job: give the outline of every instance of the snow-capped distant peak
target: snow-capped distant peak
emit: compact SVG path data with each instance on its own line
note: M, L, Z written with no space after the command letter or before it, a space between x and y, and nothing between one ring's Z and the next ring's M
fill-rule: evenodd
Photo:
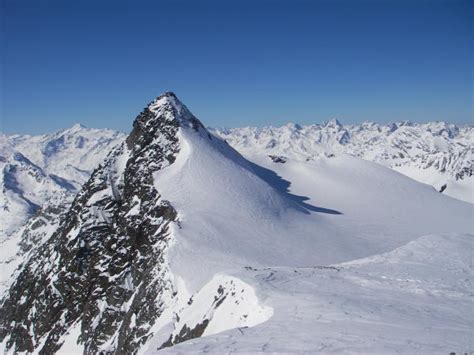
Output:
M302 126L300 124L291 122L283 126L290 130L292 130L297 131L302 129Z
M342 127L342 124L335 118L333 118L328 121L324 122L324 126L329 127Z
M68 130L72 131L75 131L83 129L84 129L88 128L84 125L80 123L76 123Z

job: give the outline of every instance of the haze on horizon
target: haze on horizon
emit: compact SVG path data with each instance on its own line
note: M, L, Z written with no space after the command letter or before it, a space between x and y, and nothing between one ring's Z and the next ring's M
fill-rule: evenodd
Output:
M407 120L420 122L442 120L459 124L471 123L473 115L472 96L472 44L473 2L468 0L399 1L345 0L334 1L274 0L229 2L205 1L84 1L78 2L18 0L2 0L1 20L3 24L1 34L2 70L0 92L0 131L7 133L44 133L71 126L77 122L92 127L129 131L136 114L156 96L165 91L174 91L207 126L222 127L280 125L290 122L305 124L317 123L336 117L345 124L367 121L385 122Z

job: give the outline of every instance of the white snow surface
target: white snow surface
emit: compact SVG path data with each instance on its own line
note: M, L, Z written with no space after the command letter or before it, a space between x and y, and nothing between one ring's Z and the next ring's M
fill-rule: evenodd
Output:
M310 160L290 159L285 163L275 163L264 155L247 155L247 160L217 137L186 127L179 130L180 150L176 162L155 175L156 188L178 211L179 221L173 229L174 241L168 256L178 295L172 334L177 334L185 324L190 328L209 318L209 330L203 336L159 351L167 353L194 352L229 353L279 352L298 353L330 352L341 353L445 353L451 351L472 351L472 318L467 310L472 309L473 205L439 193L431 186L422 184L384 166L345 154L332 157L320 156ZM258 297L244 299L245 308L260 315L254 323L239 323L234 319L245 319L243 311L225 306L217 317L209 315L212 292L219 285L228 290L230 279ZM170 327L162 324L143 349L144 354L156 352L169 335ZM197 304L183 305L189 297L198 300Z
M86 128L80 124L76 124L70 128L62 130L50 134L31 136L33 135L11 135L7 137L13 147L27 157L35 164L42 168L48 174L52 174L60 176L78 188L89 178L90 174L104 159L111 149L119 143L125 138L125 134L114 130Z
M212 335L190 340L158 352L173 354L204 353L222 354L239 353L276 353L299 354L329 353L344 354L426 354L469 353L473 351L472 283L473 277L472 260L473 244L472 235L430 235L419 238L394 251L371 257L328 267L313 267L301 268L277 267L240 271L238 277L255 286L260 299L274 310L273 316L267 321L252 327L238 328Z
M171 259L177 271L183 269L184 274L192 273L194 265L186 261L191 258L206 259L206 265L219 264L225 268L230 254L243 266L252 264L306 266L341 262L365 257L394 249L424 234L451 232L470 232L472 228L472 205L442 195L429 186L421 184L380 165L347 155L305 162L292 160L284 164L273 163L268 159L251 158L261 166L253 165L220 140L212 139L188 129L180 129L181 150L175 163L157 174L155 183L158 190L178 211L182 229L178 230L180 240ZM191 279L199 284L202 278L210 278L201 268ZM290 180L290 192L285 191Z

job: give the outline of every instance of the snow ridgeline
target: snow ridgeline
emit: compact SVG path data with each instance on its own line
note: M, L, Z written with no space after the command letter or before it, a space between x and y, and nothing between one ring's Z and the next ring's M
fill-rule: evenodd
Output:
M1 343L12 351L159 352L187 350L226 351L359 351L422 351L469 349L469 322L463 309L469 304L468 286L473 275L467 256L472 243L472 205L452 199L383 166L349 156L277 163L264 156L256 156L253 162L244 158L225 142L209 133L173 94L167 93L156 99L135 119L133 131L124 142L112 151L83 187L57 229L23 264L2 304ZM434 233L457 233L444 236L418 237ZM421 252L429 247L433 259L426 258ZM446 321L446 327L438 325L441 319Z

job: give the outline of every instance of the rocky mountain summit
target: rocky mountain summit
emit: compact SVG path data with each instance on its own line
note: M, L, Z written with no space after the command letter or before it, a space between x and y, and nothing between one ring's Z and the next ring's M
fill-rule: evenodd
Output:
M2 303L2 338L8 337L7 347L19 351L39 351L43 353L52 353L60 348L62 338L73 324L80 323L81 337L86 353L106 349L126 353L135 351L148 335L149 328L163 311L159 298L171 297L173 291L167 280L163 253L168 244L168 224L176 219L176 212L160 195L153 185L153 173L172 163L179 148L176 133L179 126L190 125L196 130L203 127L176 98L174 94L166 93L150 104L135 120L133 130L124 142L110 152L104 163L97 168L77 195L71 207L50 239L34 252L24 266Z

